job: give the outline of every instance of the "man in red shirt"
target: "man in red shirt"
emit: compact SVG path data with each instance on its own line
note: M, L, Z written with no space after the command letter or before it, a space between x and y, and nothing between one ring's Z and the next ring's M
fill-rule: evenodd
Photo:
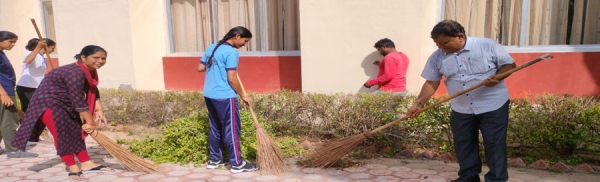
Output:
M375 92L391 92L406 95L406 74L409 63L408 57L403 53L396 50L394 42L387 38L385 38L376 42L374 46L379 52L384 57L382 61L376 61L373 63L379 66L379 72L377 78L367 81L364 85L367 89L375 85L378 85L378 90Z

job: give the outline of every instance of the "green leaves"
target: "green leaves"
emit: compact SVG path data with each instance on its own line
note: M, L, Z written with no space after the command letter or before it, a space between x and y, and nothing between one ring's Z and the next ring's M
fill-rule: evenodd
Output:
M329 140L357 134L372 130L402 117L413 103L415 95L403 96L388 93L330 94L304 93L283 90L273 93L251 94L257 116L264 128L268 131L287 157L303 155L305 151L298 144L298 138L313 140ZM138 143L131 143L131 150L159 162L201 163L207 160L207 142L208 122L205 105L201 92L194 91L178 92L158 92L107 90L102 90L104 109L113 111L106 114L111 124L135 124L153 126L162 125L163 136L156 138L148 138ZM527 156L537 151L547 156L559 154L567 156L578 150L600 152L600 103L592 98L550 95L511 100L507 142L511 148L516 145L516 150ZM389 147L391 152L409 148L425 148L443 153L453 151L452 134L449 123L450 105L446 102L421 114L419 117L400 122L369 137L363 146L375 146L378 150ZM253 159L256 155L256 139L254 127L246 105L240 104L242 123L242 151L246 158ZM425 105L439 101L440 97L433 97ZM534 149L530 152L522 149Z
M511 106L508 143L518 143L522 146L550 148L562 155L572 155L575 150L586 144L598 143L598 130L596 129L599 125L600 109L597 109L600 105L590 97L574 97L551 95L538 96L538 97L518 99L513 100Z
M157 163L164 163L168 162L185 164L190 163L198 164L202 163L208 159L208 137L209 127L207 113L192 112L189 117L180 118L170 124L162 126L163 135L158 138L148 138L130 145L130 150L138 154L151 159L152 160Z
M180 118L169 124L161 127L163 135L157 138L147 138L141 141L120 141L120 143L131 143L129 149L133 152L143 157L149 158L156 163L172 163L189 164L187 163L200 164L208 160L208 139L209 129L208 116L206 112L198 112L194 111L187 117ZM250 160L256 159L257 145L256 134L253 122L250 113L245 111L240 112L241 122L241 141L240 143L243 157ZM289 157L303 154L303 150L298 144L297 139L290 137L283 137L276 143L281 147L286 157ZM227 150L223 145L223 152L224 158L227 158ZM270 130L271 125L264 125L265 130ZM259 122L264 121L260 117Z

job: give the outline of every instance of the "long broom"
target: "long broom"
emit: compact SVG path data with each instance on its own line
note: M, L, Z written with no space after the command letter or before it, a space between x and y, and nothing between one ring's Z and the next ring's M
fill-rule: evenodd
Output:
M343 138L326 143L324 146L308 156L307 164L314 167L326 168L331 166L338 162L341 158L349 153L357 147L361 143L366 140L369 136L398 123L399 122L409 119L408 115L385 125L364 133ZM499 80L508 77L512 73L536 63L547 58L552 58L552 54L546 54L542 56L506 72L495 76L495 79ZM439 101L429 106L416 111L415 114L421 113L452 99L475 89L484 85L484 82L478 84Z
M51 66L49 67L52 69L56 68L55 67L51 59L50 54L47 50L45 46L44 48L46 57L47 57L46 63ZM32 25L33 25L40 41L44 39L43 38L37 25L35 19L31 18ZM44 139L48 141L53 142L53 137L48 133L46 129L44 129L41 135ZM24 116L24 113L23 114Z
M267 174L278 175L283 174L291 170L283 161L282 153L275 143L262 126L258 121L254 111L252 105L249 105L249 107L256 130L257 142L257 162L260 169L260 174ZM242 91L242 95L246 94L244 87L238 75L237 77L240 84Z

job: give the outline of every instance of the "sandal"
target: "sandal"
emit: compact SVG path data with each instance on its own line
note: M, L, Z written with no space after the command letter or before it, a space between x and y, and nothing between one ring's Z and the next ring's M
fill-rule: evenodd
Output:
M78 171L80 172L70 172L68 173L68 177L73 180L83 180L86 178L81 176L83 175L82 171Z
M89 173L105 172L109 172L113 171L113 169L105 166L103 165L99 165L99 166L92 168L88 170L82 170L82 172Z

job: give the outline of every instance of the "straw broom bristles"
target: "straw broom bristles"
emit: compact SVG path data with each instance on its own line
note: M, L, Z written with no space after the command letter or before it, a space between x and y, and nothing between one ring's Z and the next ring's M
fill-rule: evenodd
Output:
M98 131L94 130L90 135L95 140L112 156L120 162L123 167L129 170L137 172L142 172L146 173L153 172L159 170L159 167L148 161L132 153L115 142Z
M285 163L284 163L281 150L277 146L276 144L261 125L258 121L252 106L249 104L249 109L251 113L254 123L256 129L257 143L257 162L260 169L260 174L267 174L278 175L283 174L291 170ZM240 84L242 90L242 94L245 95L246 93L238 74L237 78Z
M357 147L361 143L367 139L371 135L379 131L389 127L401 121L409 119L409 117L403 117L385 125L364 133L346 137L326 143L323 147L318 149L314 152L308 156L307 166L324 168L329 167L333 165L338 162L341 158L349 153ZM424 109L417 111L418 113L422 112L442 103L443 102L439 102Z
M275 143L262 126L258 122L253 111L250 105L250 110L252 115L255 122L256 133L257 139L257 163L261 170L260 171L261 174L267 174L278 175L283 174L291 170L289 168L283 161L282 153Z
M329 167L333 165L338 161L344 156L349 153L353 150L361 143L367 139L367 133L359 134L343 138L329 142L322 147L318 149L313 153L308 156L309 160L308 161L308 166L326 168L324 167Z
M398 122L406 120L410 118L408 115L404 117L396 120L385 125L364 133L343 138L326 143L324 146L308 156L307 165L314 167L326 168L331 166L341 159L344 156L348 154L371 135L398 123ZM412 115L415 116L436 106L484 85L486 83L482 82L478 84L439 101L425 108L420 109ZM503 73L495 76L495 80L501 80L507 77L512 73L536 63L547 58L552 58L552 54L545 54L545 55Z

